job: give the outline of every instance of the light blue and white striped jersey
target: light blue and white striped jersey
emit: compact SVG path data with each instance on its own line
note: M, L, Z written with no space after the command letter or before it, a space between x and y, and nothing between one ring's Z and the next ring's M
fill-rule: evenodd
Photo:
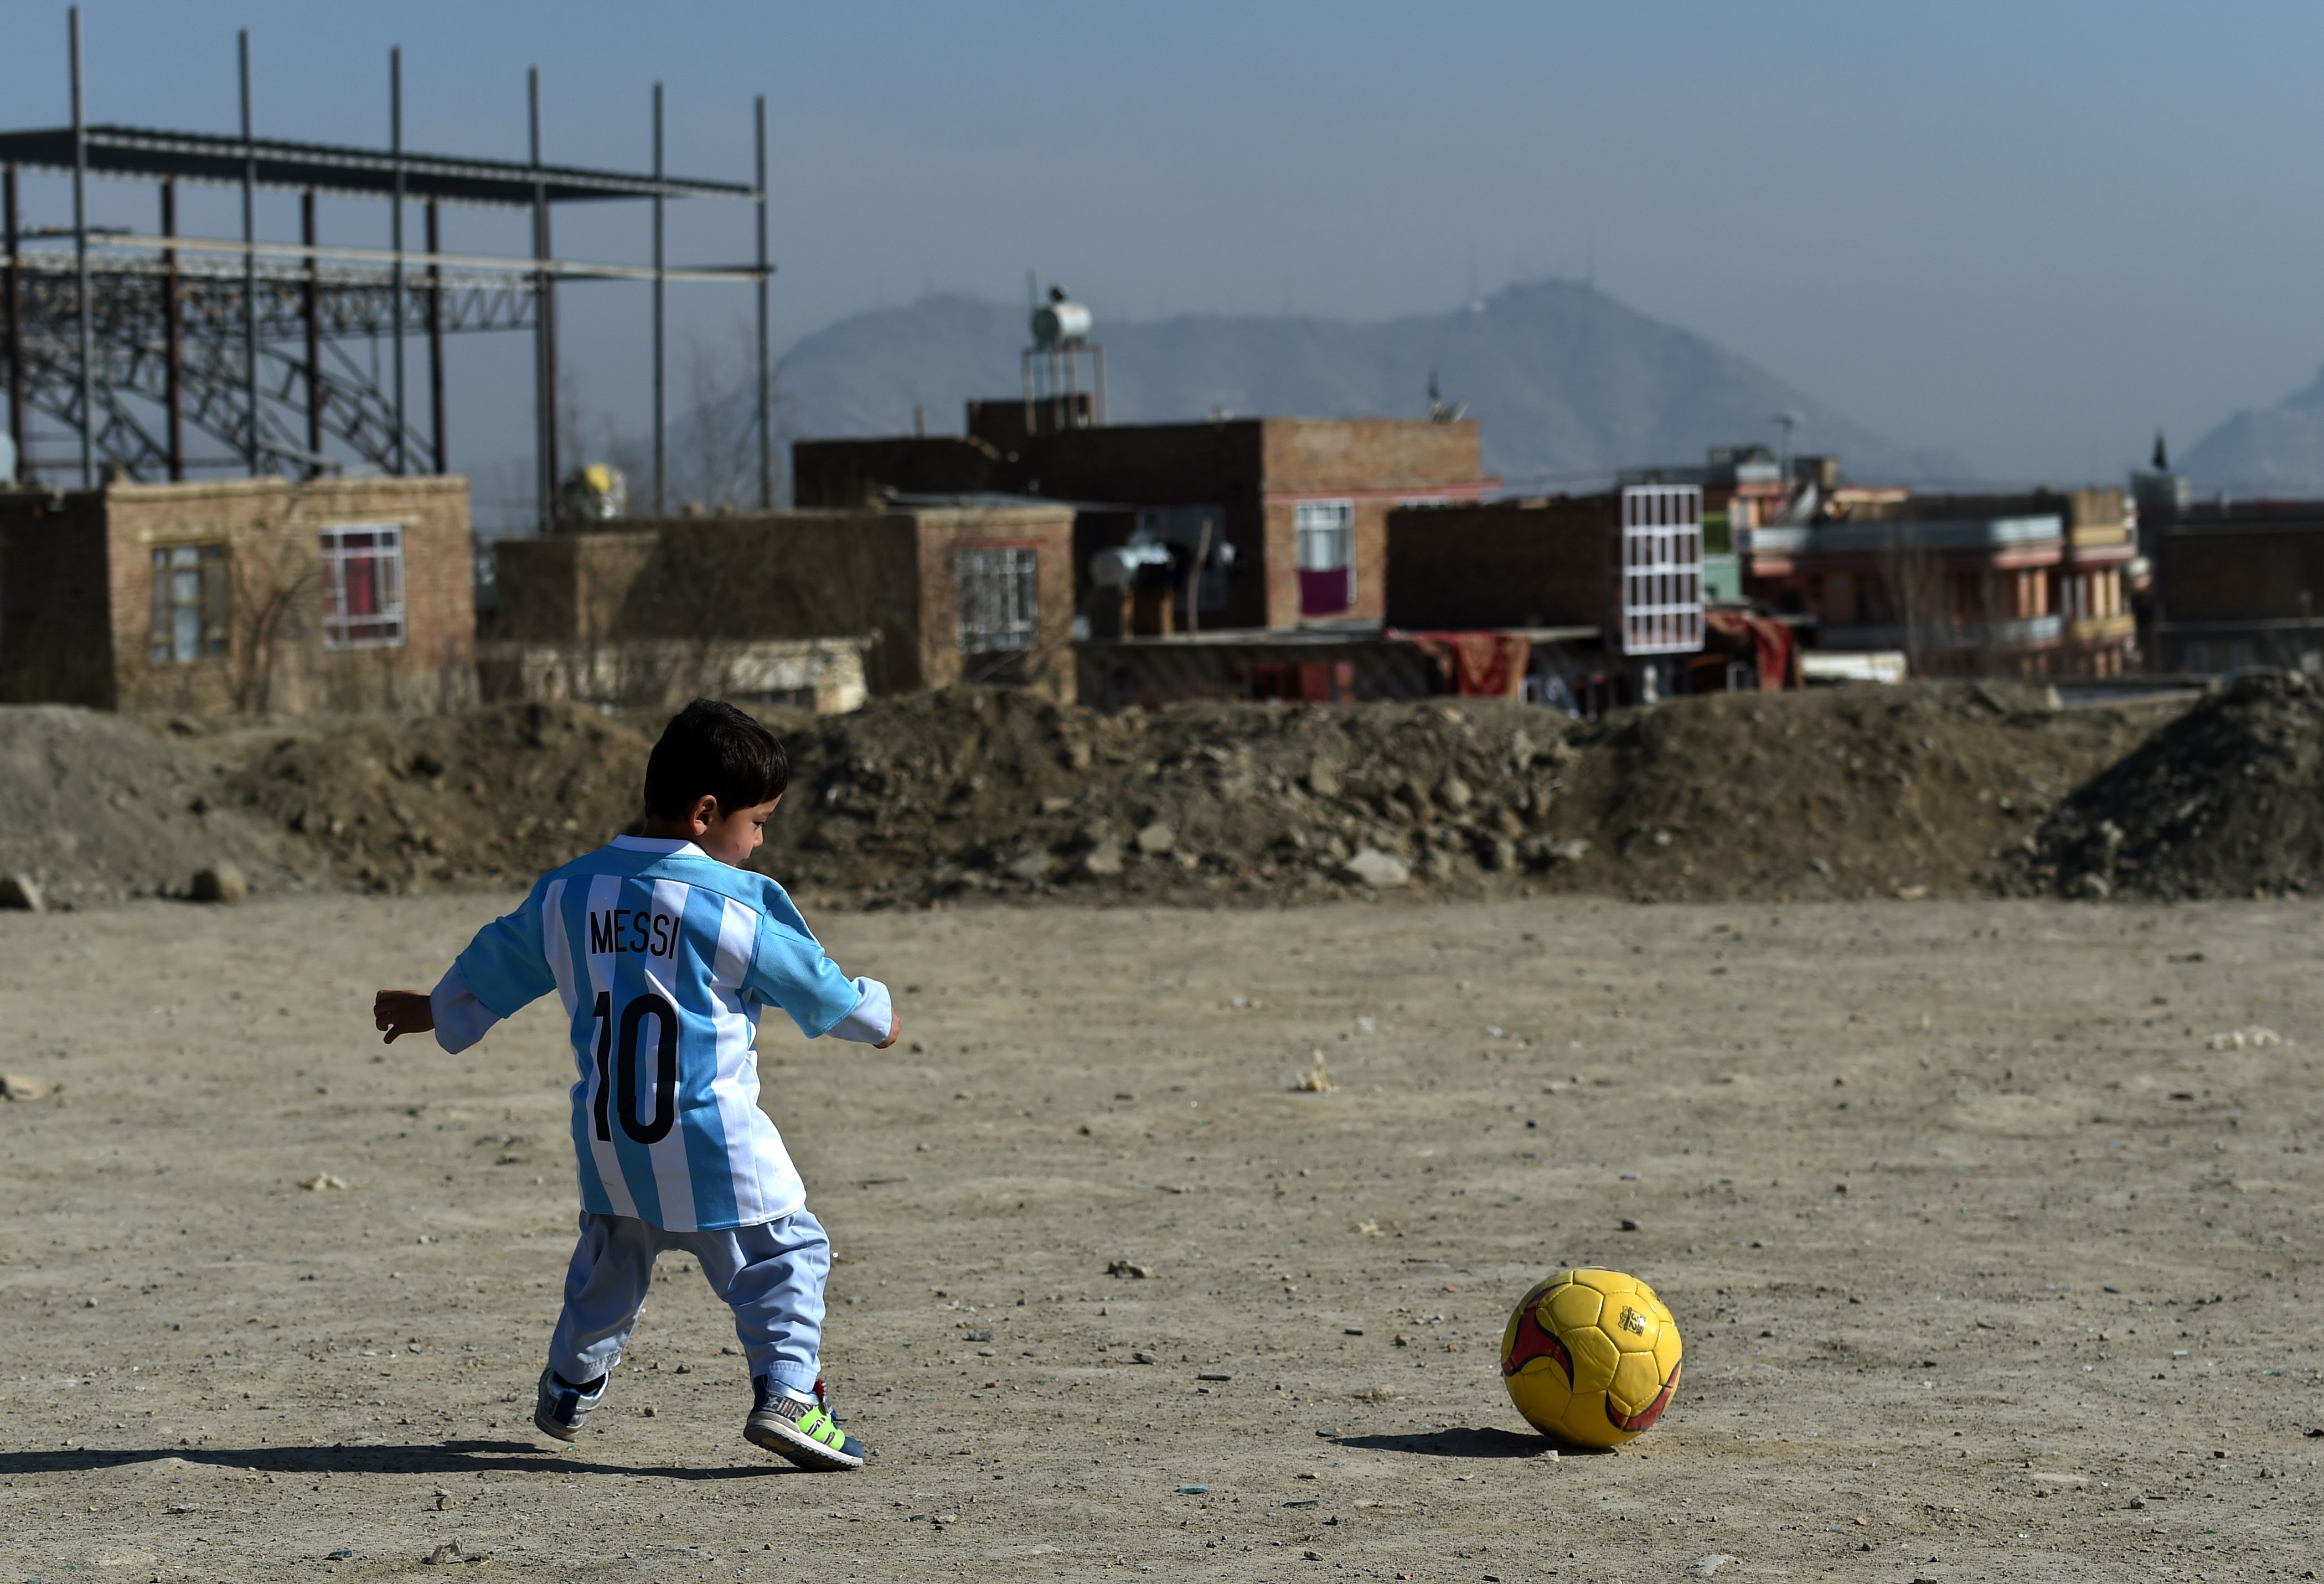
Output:
M887 1036L893 1008L885 985L844 975L825 953L788 896L775 880L719 862L690 843L624 836L542 877L521 907L482 929L431 994L439 1045L455 1053L474 1044L492 1025L554 989L567 1012L579 1078L572 1088L572 1126L583 1207L679 1231L728 1229L788 1217L804 1205L804 1187L774 1125L760 1110L754 1037L761 1008L779 1006L806 1034L877 1043Z

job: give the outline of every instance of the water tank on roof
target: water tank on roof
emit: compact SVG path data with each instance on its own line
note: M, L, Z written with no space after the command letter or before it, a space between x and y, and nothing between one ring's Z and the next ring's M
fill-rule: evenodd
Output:
M1036 309L1031 317L1031 328L1035 347L1045 350L1077 345L1086 342L1093 327L1093 318L1088 307L1071 300L1063 287L1052 287L1047 301Z

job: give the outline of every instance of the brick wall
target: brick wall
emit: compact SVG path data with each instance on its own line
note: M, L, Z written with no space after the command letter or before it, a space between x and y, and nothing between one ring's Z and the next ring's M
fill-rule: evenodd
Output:
M99 497L87 493L60 497L32 493L0 493L0 703L64 703L106 709L115 705L115 679L111 667L106 569Z
M103 493L112 662L121 707L194 710L435 709L474 697L474 575L467 482L456 476L317 481L296 484L279 479L109 486ZM395 523L401 529L405 622L401 645L327 651L323 645L318 530L366 523ZM225 545L229 580L228 652L220 658L155 664L151 658L154 548L180 544Z
M1075 696L1075 680L1071 638L1074 603L1074 569L1072 563L1074 514L1069 508L1010 508L995 509L952 508L915 511L921 612L918 648L921 686L940 686L963 679L969 658L960 648L956 557L964 549L1023 547L1036 553L1038 648L1016 663L994 669L990 678L1028 686L1068 703Z
M876 502L884 490L928 494L1014 491L1013 465L993 447L973 438L943 436L854 439L800 440L792 446L793 502L798 509L853 509Z
M2157 542L2157 585L2162 612L2170 622L2306 619L2324 615L2324 519L2304 524L2252 525L2247 528L2206 528L2194 531L2165 530Z
M1404 491L1420 493L1451 484L1472 483L1482 478L1480 426L1473 419L1448 424L1395 419L1270 419L1263 420L1262 474L1269 492Z
M963 679L954 555L962 548L1019 545L1036 550L1040 647L1060 657L1022 679L1052 690L1071 686L1067 648L1074 612L1071 507L1014 506L851 511L816 511L640 522L620 528L505 541L497 548L503 631L514 641L587 647L595 642L676 639L711 644L771 639L876 637L864 662L867 684L878 695L944 686Z
M56 701L119 708L296 713L315 708L431 709L474 695L474 616L467 483L456 477L320 482L297 485L277 479L108 487L103 491L0 496L0 579L7 603L0 655L0 695L13 702ZM405 625L401 645L328 652L322 646L322 598L316 531L327 526L393 522L402 530ZM177 545L217 545L225 550L226 653L183 663L152 661L153 551Z
M855 506L881 487L917 494L988 491L1126 505L1217 505L1238 562L1224 610L1204 615L1206 628L1289 626L1300 620L1291 508L1275 496L1345 494L1355 501L1356 604L1343 614L1378 619L1384 612L1386 520L1396 497L1481 484L1480 430L1473 419L1447 425L1405 419L1240 419L1209 422L1111 426L1023 437L1020 405L1000 401L971 405L987 432L975 438L944 437L798 442L793 450L797 498L801 505ZM1085 568L1076 566L1075 588L1081 591Z
M1388 622L1398 628L1451 630L1548 625L1602 625L1614 598L1613 497L1595 496L1539 502L1398 509L1388 517Z

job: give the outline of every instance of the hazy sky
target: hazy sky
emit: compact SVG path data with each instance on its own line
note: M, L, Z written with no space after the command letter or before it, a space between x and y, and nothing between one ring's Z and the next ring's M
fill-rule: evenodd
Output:
M1639 309L1711 336L1902 442L1950 447L1996 478L2109 477L2143 455L2158 423L2182 447L2238 407L2268 404L2311 379L2324 356L2324 195L2312 171L2324 142L2324 7L2291 4L1768 3L1582 5L1172 0L1168 5L632 5L409 0L394 7L90 0L84 9L91 119L232 130L235 28L253 29L261 133L328 141L385 141L387 46L404 47L408 147L522 157L524 68L542 68L549 158L644 168L650 82L668 83L673 170L748 180L751 96L770 96L778 342L858 310L947 288L1015 299L1033 265L1115 319L1222 309L1377 318L1438 310L1517 277L1582 274ZM590 284L572 290L566 353L591 404L643 419L644 289ZM520 338L462 349L453 401L460 467L523 445L529 355ZM17 5L0 60L0 124L34 126L67 119L62 5ZM679 257L736 261L750 246L747 207L698 204L673 219ZM561 214L559 250L576 256L643 258L644 211ZM677 343L728 333L748 311L743 290L678 289ZM521 250L522 223L466 210L452 216L447 247ZM325 221L331 240L384 241L383 208L345 204ZM152 189L105 183L98 218L151 226ZM215 195L195 216L224 235L236 225L231 194ZM32 187L33 219L60 220L60 183ZM267 208L269 234L296 235L288 197Z

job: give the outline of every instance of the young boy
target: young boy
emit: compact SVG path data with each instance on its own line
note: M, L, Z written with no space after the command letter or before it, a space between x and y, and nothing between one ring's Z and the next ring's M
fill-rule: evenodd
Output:
M493 1025L553 989L567 1014L579 1076L570 1093L582 1211L562 1308L537 1390L536 1426L570 1442L603 1396L648 1294L656 1256L672 1248L695 1254L713 1288L732 1308L755 1391L744 1436L806 1469L857 1469L866 1454L829 1414L817 1369L830 1247L776 1128L760 1109L753 1036L761 1007L779 1006L808 1035L891 1046L900 1030L885 985L844 975L825 953L779 884L738 868L758 846L788 780L788 757L773 734L732 705L696 699L669 722L648 760L642 836L624 836L542 877L519 909L483 928L431 992L380 990L374 1019L388 1039L431 1030L447 1053L468 1049Z

